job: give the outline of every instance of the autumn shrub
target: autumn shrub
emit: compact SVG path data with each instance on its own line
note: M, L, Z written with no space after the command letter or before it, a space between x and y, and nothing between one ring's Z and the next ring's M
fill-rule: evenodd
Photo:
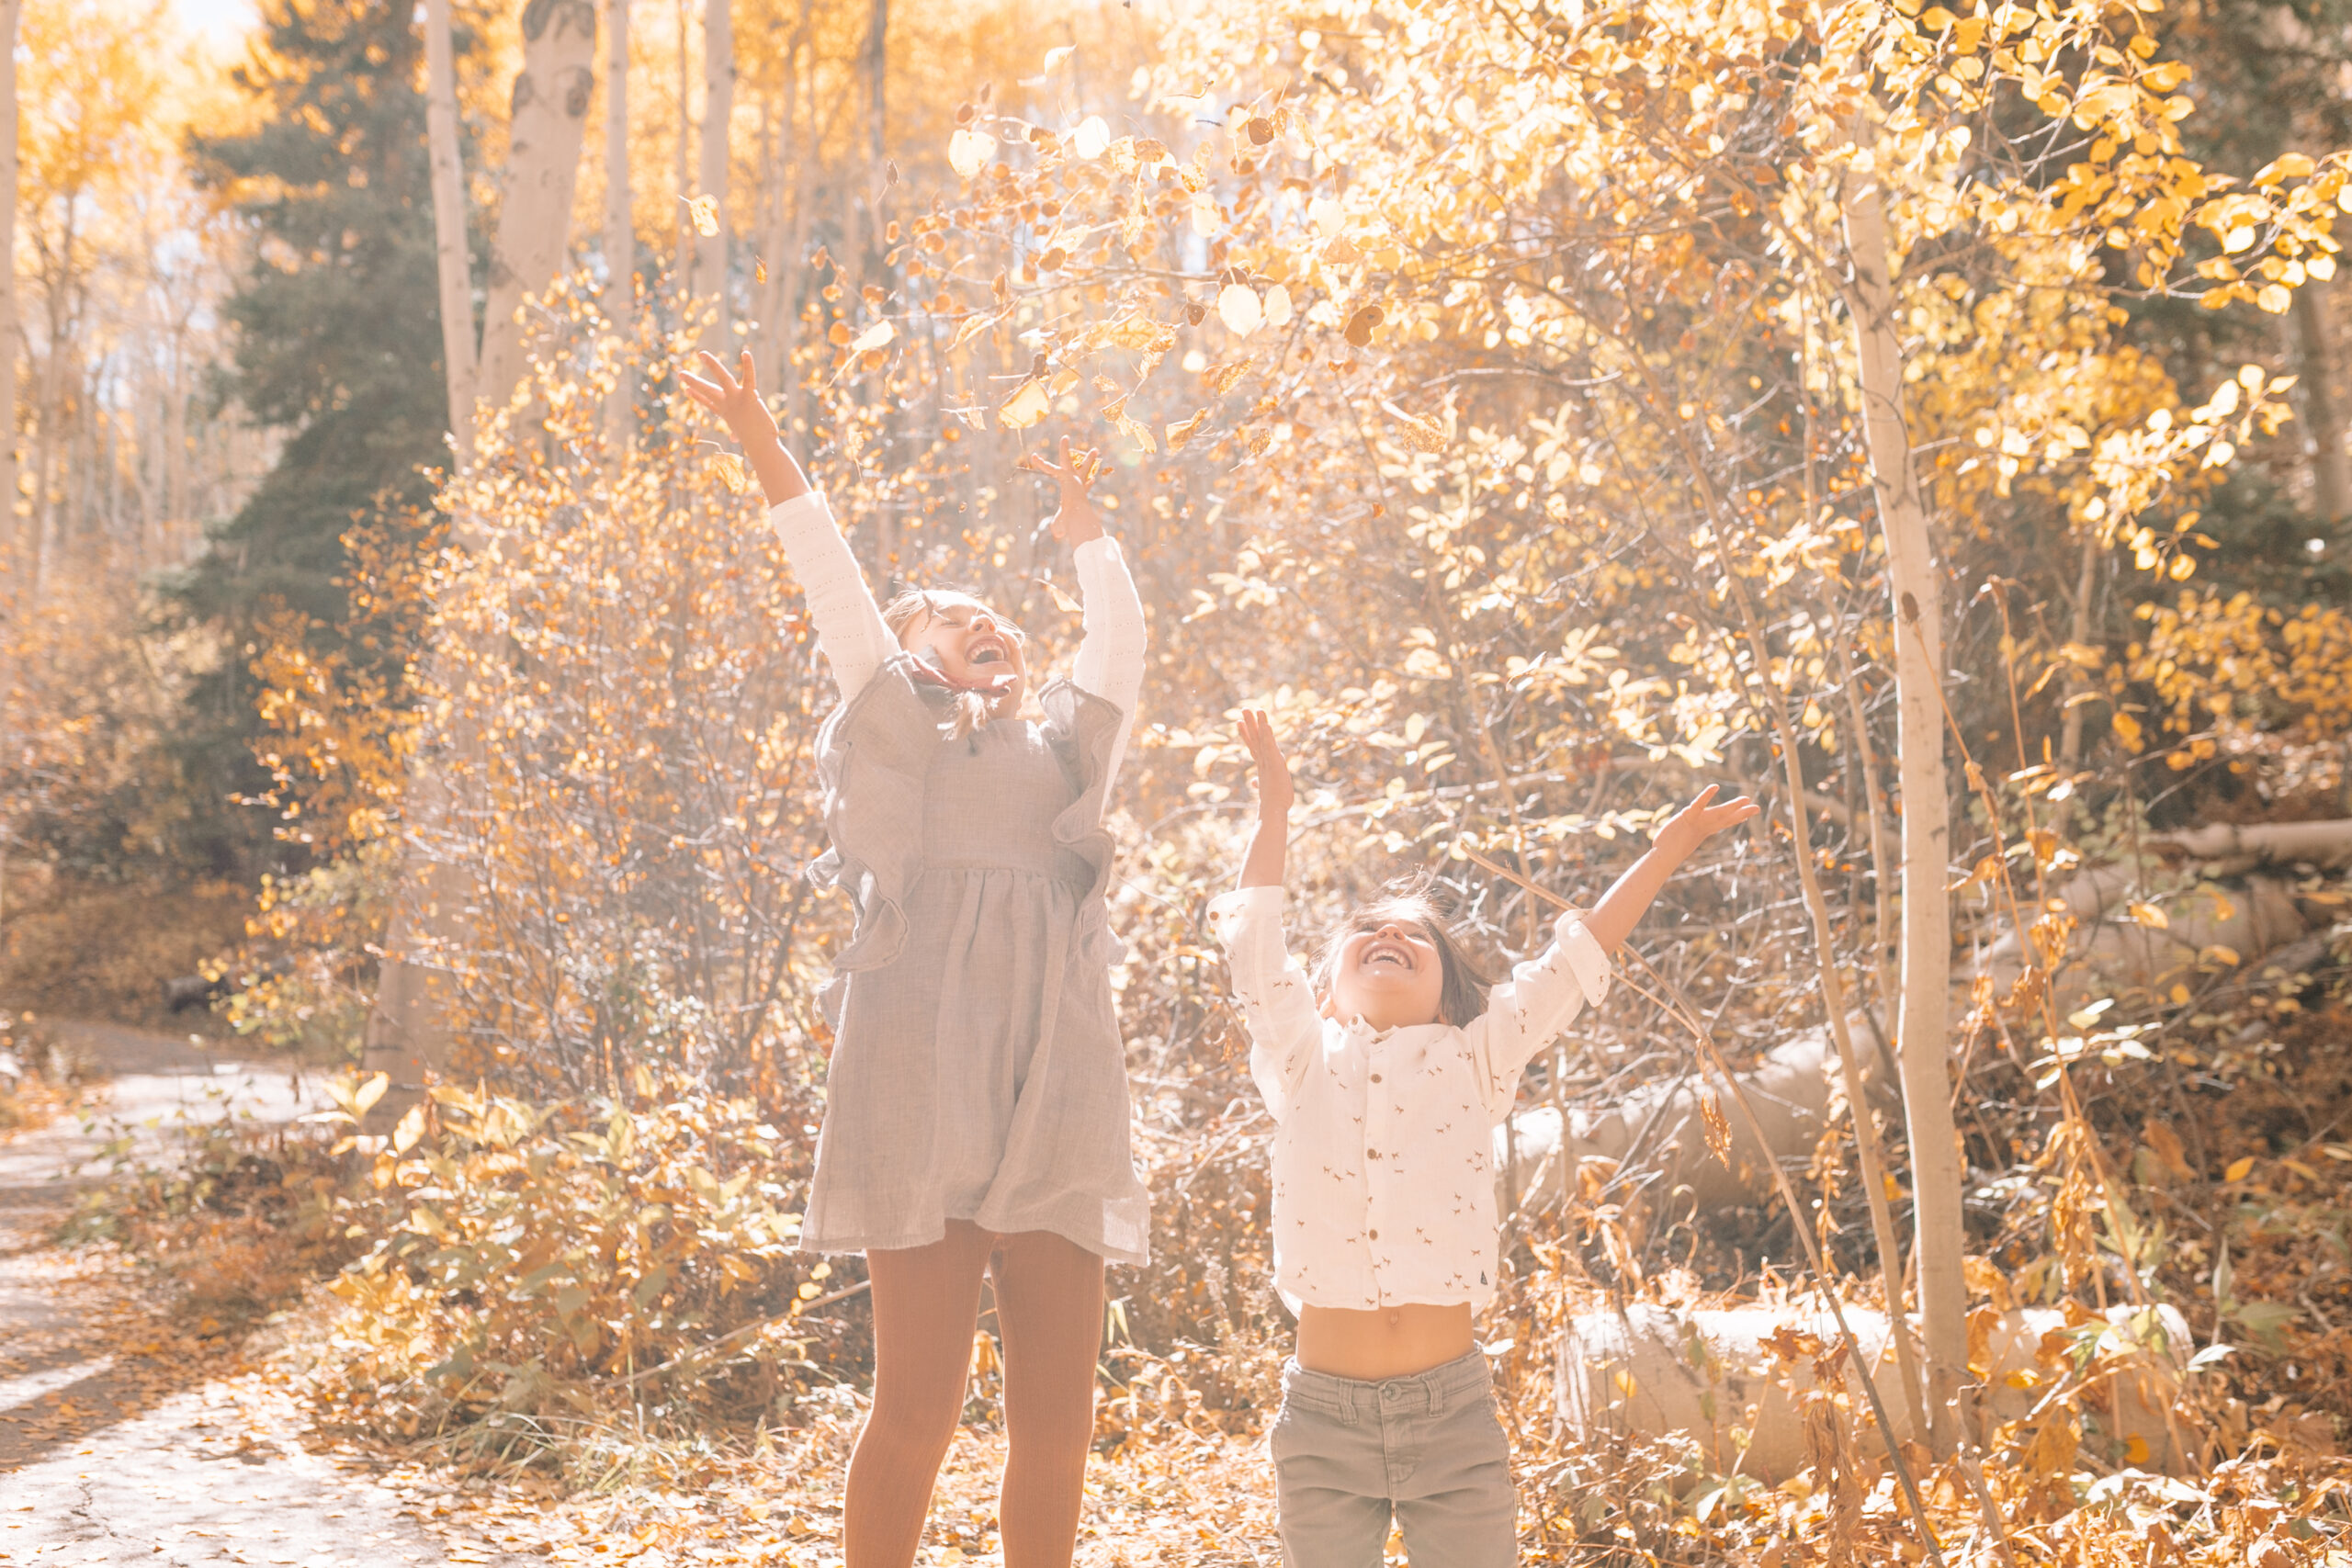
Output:
M673 1427L694 1420L754 1425L788 1408L797 1392L853 1374L865 1344L855 1319L830 1313L858 1295L858 1272L794 1250L808 1171L805 1136L767 1124L752 1103L676 1079L658 1088L641 1070L629 1098L536 1106L508 1096L439 1086L388 1135L343 1138L364 1173L345 1202L373 1241L333 1282L345 1306L320 1394L331 1416L361 1427L451 1438L522 1461L560 1447L568 1430L631 1411ZM382 1090L379 1080L339 1089L348 1122Z

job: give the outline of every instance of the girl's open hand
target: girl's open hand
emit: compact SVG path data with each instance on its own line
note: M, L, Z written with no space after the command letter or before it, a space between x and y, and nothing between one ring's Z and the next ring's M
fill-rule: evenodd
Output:
M1035 450L1024 455L1016 467L1057 479L1058 493L1057 511L1051 523L1057 539L1074 547L1102 536L1104 532L1088 492L1104 467L1100 452L1089 447L1074 452L1067 435L1058 441L1059 463Z
M705 373L699 376L683 369L679 372L681 384L695 402L720 418L739 444L748 449L778 439L775 420L757 391L753 357L748 347L741 354L736 373L731 376L718 358L706 349L695 355Z
M1242 709L1237 731L1250 751L1256 777L1260 818L1268 821L1286 821L1295 796L1287 761L1278 744L1269 715L1261 709Z
M1752 798L1745 795L1719 804L1713 802L1720 786L1707 784L1691 803L1683 807L1657 829L1653 838L1657 847L1679 862L1689 857L1707 838L1753 818L1761 808Z

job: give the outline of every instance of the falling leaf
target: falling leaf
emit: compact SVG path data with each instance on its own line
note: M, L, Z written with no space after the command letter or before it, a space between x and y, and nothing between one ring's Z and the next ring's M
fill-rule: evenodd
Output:
M1343 210L1338 202L1332 198L1317 197L1309 201L1307 212L1308 220L1326 240L1339 236L1344 217Z
M1082 604L1051 579L1040 578L1035 580L1039 586L1045 588L1058 608L1067 614L1082 614Z
M2128 916L2135 922L2143 926L2158 930L2169 929L2168 916L2161 908L2151 903L2135 901L2127 906Z
M1358 310L1349 318L1343 332L1346 341L1354 347L1364 348L1370 344L1374 329L1380 325L1385 316L1382 308L1376 305L1368 305Z
M950 135L949 160L952 168L959 176L969 178L977 175L986 164L997 146L996 139L987 133L960 129Z
M1049 410L1050 404L1045 380L1033 377L1024 382L999 410L1000 422L1007 429L1025 429L1041 422Z
M768 279L769 275L763 260L754 256L754 283L764 284Z
M884 321L875 323L848 345L852 353L865 353L879 349L892 342L895 336L895 329L891 322Z
M739 454L728 452L716 454L712 464L731 494L742 494L747 490L747 483L743 459Z
M1170 423L1166 428L1165 435L1167 447L1171 452L1181 448L1190 439L1207 418L1210 411L1204 408L1185 420Z
M2255 1161L2252 1156L2243 1156L2231 1164L2224 1172L2224 1180L2233 1183L2245 1179L2254 1168Z
M1073 145L1079 158L1091 160L1101 155L1111 141L1108 125L1101 116L1091 116L1080 122L1073 136Z
M1265 297L1263 310L1265 324L1278 329L1287 324L1293 318L1293 306L1287 288L1278 284L1270 288Z
M1048 50L1045 54L1042 70L1050 73L1068 60L1075 51L1075 45L1062 45Z
M1417 451L1430 453L1442 452L1447 444L1444 427L1435 421L1410 414L1391 402L1385 402L1381 405L1396 423L1408 445Z
M1257 293L1244 284L1227 284L1218 294L1216 307L1220 320L1228 330L1239 336L1246 336L1256 330L1263 319L1263 308Z
M706 238L714 237L718 233L718 201L715 197L702 196L694 198L688 203L691 220L697 233Z

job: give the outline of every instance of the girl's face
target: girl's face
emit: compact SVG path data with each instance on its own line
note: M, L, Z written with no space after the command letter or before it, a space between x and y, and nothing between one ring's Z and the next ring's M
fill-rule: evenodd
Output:
M924 660L954 682L972 685L1011 675L989 701L992 715L1018 711L1025 687L1026 669L1019 630L978 601L958 592L932 593L928 611L919 611L899 634L900 648Z
M1394 920L1366 924L1344 936L1333 965L1324 1007L1329 1015L1343 1021L1355 1017L1375 1031L1433 1023L1442 1020L1444 982L1443 961L1437 943L1417 923Z

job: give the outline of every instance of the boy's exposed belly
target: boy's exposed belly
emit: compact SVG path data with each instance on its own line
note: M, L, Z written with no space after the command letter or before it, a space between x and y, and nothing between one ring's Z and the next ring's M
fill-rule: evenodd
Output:
M1300 1310L1296 1359L1307 1370L1341 1378L1374 1381L1417 1374L1459 1359L1474 1348L1471 1305L1466 1302L1448 1304L1414 1303L1367 1310L1304 1305Z

